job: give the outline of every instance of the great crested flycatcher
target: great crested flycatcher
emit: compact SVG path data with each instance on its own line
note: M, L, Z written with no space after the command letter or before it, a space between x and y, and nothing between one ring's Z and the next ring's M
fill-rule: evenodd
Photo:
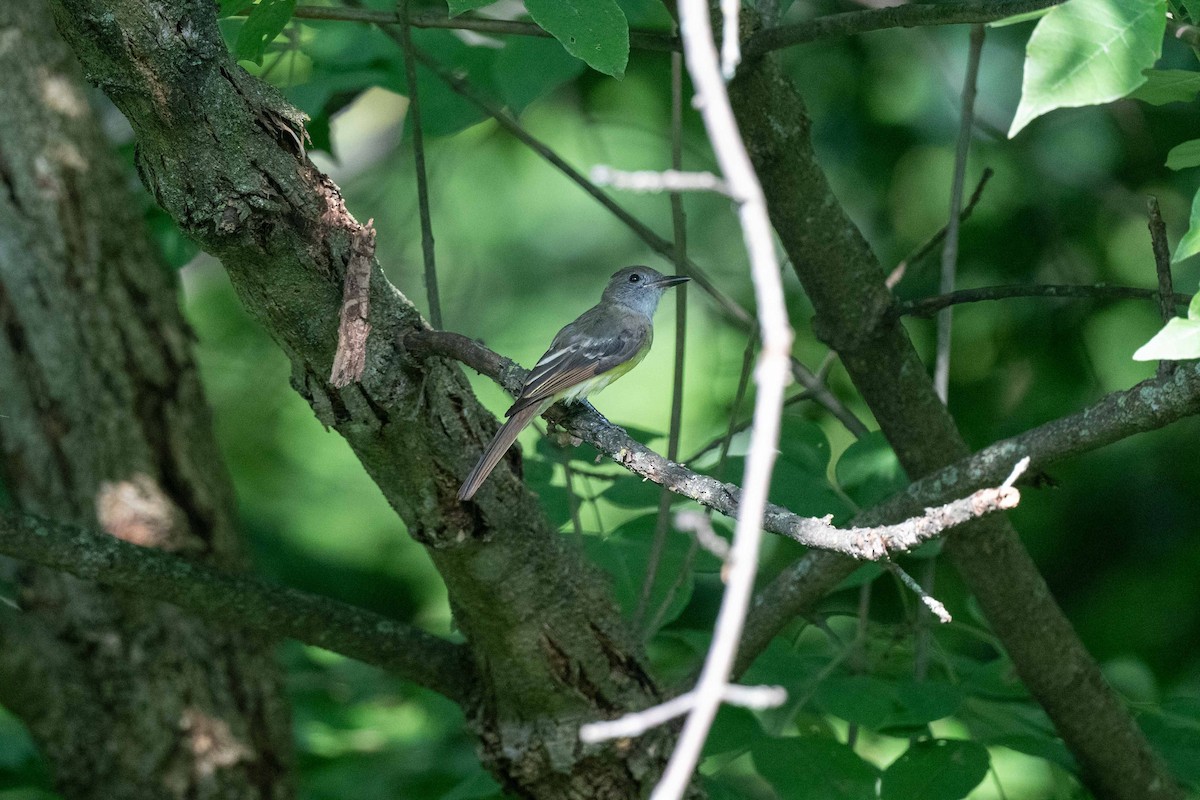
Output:
M518 397L506 413L508 417L460 488L458 499L470 500L524 428L557 400L580 401L604 388L638 364L650 349L653 338L653 315L665 290L690 279L680 276L666 276L646 266L630 266L615 273L604 290L600 302L560 330L547 350L530 372Z

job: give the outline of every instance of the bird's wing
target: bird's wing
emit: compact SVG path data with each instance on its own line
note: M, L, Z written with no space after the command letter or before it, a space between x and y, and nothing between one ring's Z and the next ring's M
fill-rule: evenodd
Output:
M520 395L505 416L510 416L522 409L556 395L623 364L638 355L648 342L652 332L650 322L640 316L621 314L610 309L597 307L590 310L560 331L547 351L531 370Z

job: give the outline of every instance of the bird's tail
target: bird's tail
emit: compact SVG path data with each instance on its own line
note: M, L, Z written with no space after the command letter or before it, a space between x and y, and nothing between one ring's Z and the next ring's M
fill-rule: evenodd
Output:
M499 430L481 456L478 462L464 481L458 493L458 500L463 501L470 500L516 439L518 435L549 403L535 403L514 413Z

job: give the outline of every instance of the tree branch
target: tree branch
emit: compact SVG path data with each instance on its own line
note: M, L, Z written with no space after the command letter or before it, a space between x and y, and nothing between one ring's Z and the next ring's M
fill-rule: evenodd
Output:
M1014 507L1019 499L1013 490L986 489L935 508L915 511L914 516L896 524L838 528L825 519L802 517L776 504L767 503L762 529L816 549L843 554L857 560L878 560L906 552L971 519ZM640 443L599 414L587 408L559 403L549 408L544 417L589 444L631 472L731 518L737 518L742 502L742 491L738 486L698 473L669 460ZM513 396L518 395L528 371L464 335L450 332L420 330L407 333L402 343L415 358L441 356L455 359L494 380ZM1022 455L1013 455L1007 465L1009 471Z
M933 388L917 353L900 324L880 324L893 302L883 272L873 253L834 195L811 147L809 118L797 90L772 59L758 59L730 85L741 124L763 179L775 227L815 310L814 327L819 337L834 347L908 473L915 479L968 455L966 445ZM977 520L946 541L946 551L977 599L1024 681L1045 709L1081 766L1085 782L1096 795L1117 798L1180 798L1182 793L1148 743L1054 601L1037 568L1006 519L998 515ZM889 10L903 16L911 6ZM1018 6L1005 4L1003 13L1012 13Z
M890 314L892 318L904 316L929 317L950 306L971 303L1016 298L1077 298L1111 300L1134 299L1147 299L1160 300L1159 290L1123 286L1040 284L1027 286L1017 285L984 287L959 290L946 294L912 300L897 302ZM1187 305L1191 299L1190 295L1175 293L1171 297L1176 305Z
M790 46L825 39L853 35L883 29L991 22L1057 5L1064 0L997 0L993 2L956 2L901 5L833 14L802 22L763 29L751 35L742 49L747 59Z
M144 597L169 602L203 618L242 627L275 637L288 637L382 667L415 684L431 689L461 703L469 697L476 680L465 648L395 620L327 598L269 584L259 578L220 571L158 550L134 545L111 536L29 516L0 511L0 553L65 572L85 580L105 584Z

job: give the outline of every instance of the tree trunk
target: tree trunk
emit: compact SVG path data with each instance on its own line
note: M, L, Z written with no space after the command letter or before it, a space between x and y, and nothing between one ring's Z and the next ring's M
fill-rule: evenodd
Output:
M110 535L230 568L239 564L229 483L219 459L172 273L153 254L122 168L99 132L74 60L54 29L48 10L41 1L0 3L0 280L0 473L10 504L25 512L107 531ZM67 798L150 800L154 798L282 799L292 797L289 723L271 644L224 626L204 624L171 606L142 600L45 570L6 561L1 568L17 583L20 612L0 606L0 700L24 720L50 763L56 787Z
M372 259L370 274L370 335L361 382L338 388L330 383L346 265L367 233L345 209L338 188L309 161L303 149L303 118L271 88L250 76L232 60L219 33L213 0L49 0L60 30L90 75L131 121L138 141L138 169L145 185L185 232L222 261L245 306L274 336L293 363L293 384L323 422L342 434L415 538L425 545L447 588L456 622L472 655L478 693L464 709L482 744L483 761L510 791L534 798L626 798L644 793L660 773L674 733L656 729L631 748L580 745L579 724L647 706L659 698L640 643L618 611L606 578L549 524L519 476L519 457L506 460L471 504L456 500L458 486L495 430L495 419L475 399L458 365L410 357L402 343L406 332L427 327L411 303L388 282Z

